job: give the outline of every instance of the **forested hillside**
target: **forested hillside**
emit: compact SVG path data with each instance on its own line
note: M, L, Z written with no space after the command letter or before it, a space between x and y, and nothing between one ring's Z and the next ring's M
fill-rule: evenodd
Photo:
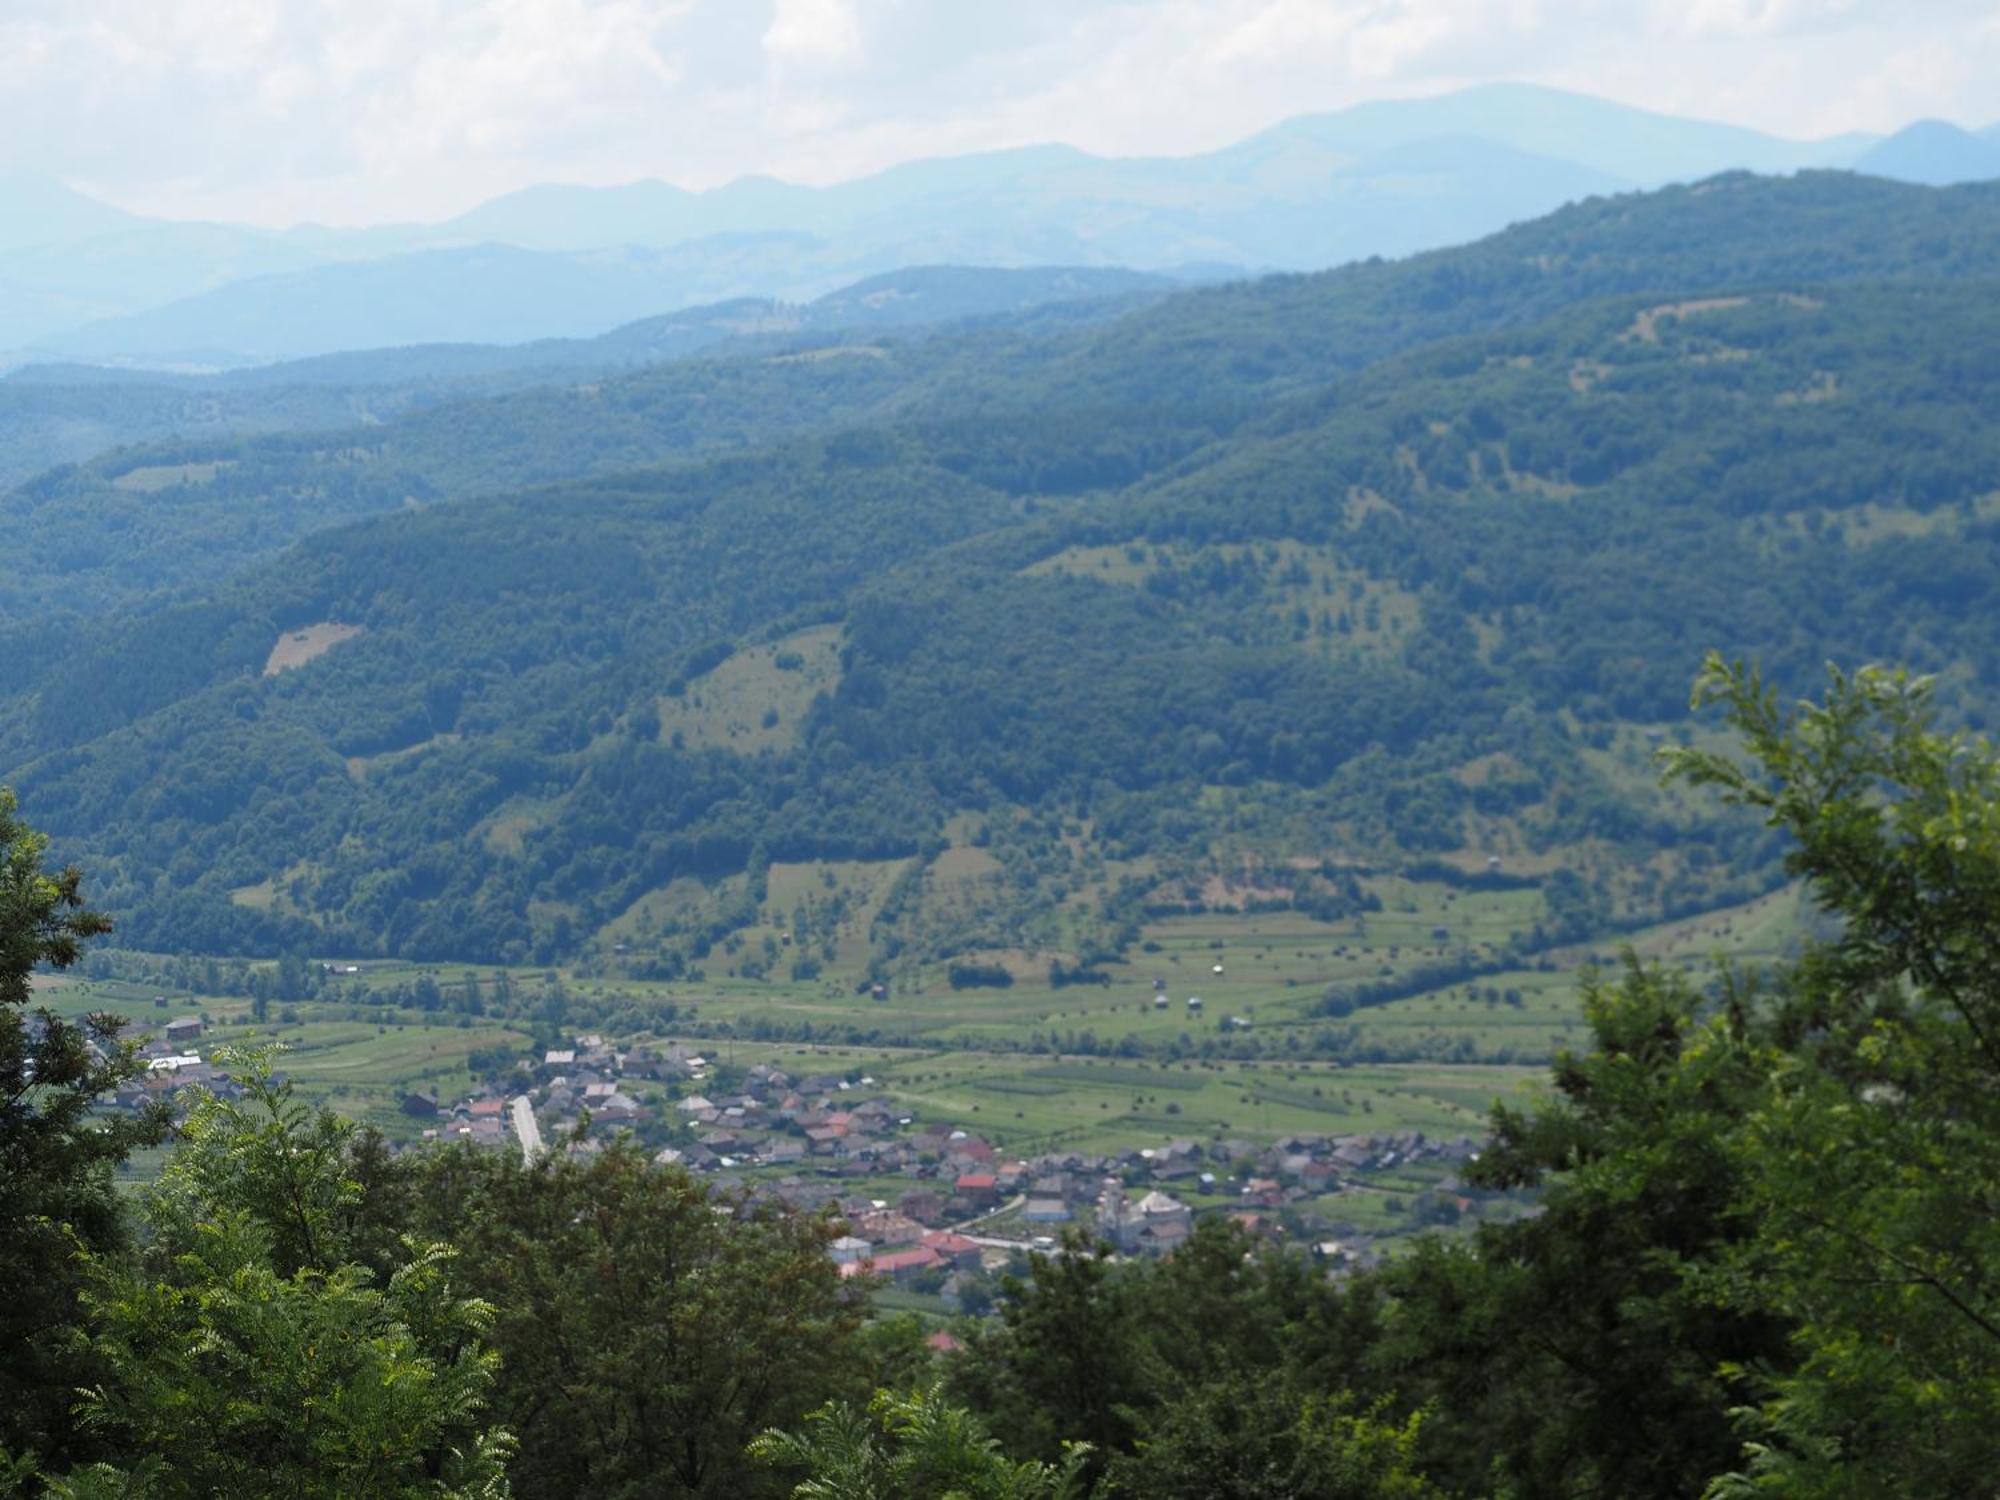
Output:
M1781 681L1804 681L1823 659L1894 658L1948 674L1956 710L1977 721L1991 706L2000 551L2000 441L1984 417L2000 394L2000 313L1983 274L2000 244L2000 195L1804 175L1590 203L1458 253L1184 295L1110 325L1060 333L996 333L675 366L590 387L445 406L348 439L271 439L146 456L196 467L140 504L101 468L25 489L43 548L61 545L64 517L117 501L148 550L203 587L29 635L0 662L0 774L93 869L136 945L268 952L286 944L431 957L543 959L596 950L675 973L760 916L762 872L775 860L905 861L864 922L876 971L1025 946L1088 958L1130 945L1136 916L1223 872L1264 899L1333 911L1354 897L1343 869L1421 864L1484 879L1491 859L1545 892L1544 938L1702 908L1773 878L1774 843L1625 773L1620 749L1679 717L1688 665L1706 645L1758 655ZM117 598L137 555L114 538L35 570ZM1000 871L977 904L953 906L923 872L975 848ZM325 518L385 513L281 547ZM225 580L230 554L274 554Z
M505 490L884 421L977 425L984 445L1013 448L1046 488L1096 488L1132 482L1161 454L1175 456L1262 413L1272 401L1437 339L1532 323L1592 297L1901 277L1958 279L1988 274L2000 235L2000 184L1935 191L1829 172L1783 179L1735 176L1653 194L1592 200L1467 247L1329 272L1193 290L1100 326L1091 320L1102 299L1048 301L989 330L932 338L888 338L907 304L988 310L1004 298L1013 273L983 274L943 295L918 272L836 296L787 341L734 359L702 358L578 384L573 369L552 385L463 401L318 435L201 438L115 452L78 469L47 473L0 500L0 542L21 564L0 582L0 631L24 614L127 601L145 590L214 580L327 525L415 502ZM599 340L622 364L650 334L644 323ZM1086 457L1049 429L1053 412L1063 433L1091 432ZM396 372L404 355L365 358L361 372ZM864 336L840 331L859 318L890 324Z
M603 377L708 352L774 354L832 340L1006 323L1018 329L1068 327L1105 319L1165 294L1177 284L1167 278L1107 268L1002 269L938 266L909 268L867 279L802 305L748 297L640 319L593 338L545 339L524 343L419 344L348 351L234 370L179 375L151 369L60 363L27 365L0 378L0 486L10 487L44 470L140 443L199 441L224 454L245 438L265 432L377 427L411 410L443 402ZM135 464L150 473L163 467L143 457L119 457L94 469L114 479ZM196 476L167 465L163 483L179 484ZM178 581L171 570L154 583Z

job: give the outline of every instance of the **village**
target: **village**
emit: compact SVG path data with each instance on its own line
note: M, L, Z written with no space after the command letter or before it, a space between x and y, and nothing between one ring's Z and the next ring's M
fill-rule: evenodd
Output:
M739 1069L681 1043L638 1043L624 1049L588 1033L544 1052L512 1095L491 1087L448 1102L422 1090L404 1093L398 1107L413 1131L402 1148L456 1144L519 1151L529 1160L549 1149L588 1157L628 1133L661 1165L676 1165L729 1189L839 1216L846 1230L829 1248L844 1277L873 1276L959 1304L967 1278L1002 1267L1019 1253L1052 1250L1072 1230L1128 1256L1162 1256L1187 1241L1198 1217L1224 1216L1254 1237L1315 1258L1336 1274L1365 1268L1382 1257L1377 1235L1357 1227L1335 1207L1344 1196L1385 1192L1378 1178L1418 1172L1435 1185L1428 1196L1448 1223L1481 1207L1456 1174L1479 1150L1474 1136L1439 1139L1412 1131L1336 1136L1296 1135L1270 1142L1182 1138L1102 1153L1056 1149L1016 1156L961 1124L920 1119L862 1074L790 1073L763 1062ZM228 1098L237 1091L228 1074L201 1056L202 1018L185 1016L163 1023L139 1044L146 1071L114 1101L127 1109L198 1086Z
M1013 1252L1050 1248L1072 1227L1131 1255L1163 1255L1187 1240L1197 1215L1224 1214L1255 1236L1289 1244L1345 1270L1373 1263L1379 1253L1370 1234L1347 1232L1320 1206L1343 1191L1369 1192L1375 1174L1428 1166L1452 1215L1474 1209L1455 1172L1479 1150L1476 1138L1431 1139L1419 1132L1342 1136L1294 1136L1274 1142L1178 1139L1106 1153L1054 1150L1016 1157L962 1124L918 1119L864 1074L789 1073L765 1063L732 1070L693 1046L668 1043L620 1050L598 1035L544 1053L533 1090L510 1102L492 1091L445 1104L421 1093L404 1098L404 1111L428 1120L423 1139L590 1153L627 1130L654 1147L654 1159L809 1210L832 1208L850 1228L831 1248L845 1275L875 1274L906 1283L1002 1262ZM521 1140L522 1117L533 1121L534 1140Z

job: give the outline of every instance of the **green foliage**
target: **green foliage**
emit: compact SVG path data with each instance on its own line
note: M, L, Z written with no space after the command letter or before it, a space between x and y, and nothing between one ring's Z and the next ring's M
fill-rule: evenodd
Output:
M585 1163L557 1156L525 1168L513 1157L443 1152L417 1167L411 1200L422 1233L449 1236L461 1247L465 1282L498 1310L492 1340L503 1361L494 1397L497 1412L519 1439L512 1480L527 1495L746 1497L771 1492L772 1476L745 1461L744 1445L767 1425L791 1423L860 1376L848 1343L860 1312L844 1295L827 1249L834 1225L716 1193L684 1172L654 1167L632 1148L614 1146Z
M1382 1273L1394 1313L1370 1358L1376 1379L1408 1400L1430 1400L1437 1418L1425 1434L1431 1468L1455 1488L1491 1485L1497 1493L1691 1494L1733 1457L1738 1441L1727 1412L1734 1401L1720 1365L1783 1359L1785 1324L1758 1309L1720 1308L1689 1280L1690 1269L1712 1268L1757 1228L1738 1201L1742 1172L1734 1141L1762 1083L1751 1060L1713 1038L1714 1002L1677 974L1631 964L1615 982L1591 976L1583 989L1592 1045L1556 1060L1555 1096L1531 1110L1503 1105L1474 1177L1486 1187L1543 1186L1539 1215L1515 1223L1482 1226L1467 1243L1428 1242Z
M1090 1443L1089 1471L1106 1474L1117 1493L1254 1495L1373 1493L1339 1478L1379 1462L1381 1475L1408 1475L1405 1447L1415 1442L1421 1422L1402 1423L1376 1410L1359 1411L1345 1394L1363 1375L1362 1357L1374 1335L1375 1301L1370 1290L1349 1291L1332 1284L1304 1257L1257 1251L1233 1224L1204 1218L1186 1244L1163 1261L1114 1261L1072 1232L1057 1255L1031 1257L1028 1277L1005 1282L996 1319L970 1331L967 1351L949 1365L950 1388L986 1418L1011 1449L1053 1460L1069 1439Z
M1697 704L1723 704L1749 755L1747 764L1707 750L1671 750L1671 773L1754 808L1792 841L1787 864L1826 909L1835 934L1765 981L1727 974L1712 992L1633 964L1617 982L1586 985L1593 1047L1557 1061L1554 1098L1530 1110L1502 1108L1476 1176L1488 1185L1543 1185L1543 1213L1518 1224L1484 1228L1464 1246L1429 1245L1382 1276L1391 1309L1369 1363L1382 1384L1438 1413L1423 1435L1428 1470L1452 1486L1510 1493L1698 1493L1722 1496L1962 1495L1985 1486L2000 1380L2000 1259L1987 1206L2000 1179L1993 1034L2000 1017L2000 758L1983 739L1939 730L1928 682L1878 668L1835 675L1823 701L1786 708L1755 671L1712 657L1697 688Z
M274 1492L309 1497L505 1497L508 1436L481 1424L498 1357L484 1347L494 1310L453 1286L454 1251L442 1243L408 1243L397 1269L378 1287L372 1271L345 1258L339 1219L358 1191L342 1174L337 1122L306 1117L256 1057L235 1057L249 1092L245 1104L209 1096L197 1107L162 1185L146 1199L152 1237L141 1261L93 1256L85 1302L102 1377L82 1394L81 1415L110 1457L50 1483L55 1496L191 1497Z
M1247 1376L1201 1387L1167 1412L1133 1457L1114 1466L1112 1492L1158 1500L1292 1500L1310 1495L1318 1500L1443 1500L1446 1494L1421 1473L1419 1443L1425 1416L1415 1412L1399 1423L1383 1418L1385 1403L1357 1412L1352 1397L1305 1394Z
M10 789L0 785L0 1004L12 1008L8 1013L16 1016L31 998L30 974L40 965L63 969L78 961L84 941L110 931L110 919L86 907L81 896L81 872L72 866L52 874L42 867L48 839L18 820L16 796Z
M1835 677L1823 702L1784 709L1755 671L1712 658L1697 688L1697 701L1724 703L1750 754L1747 766L1713 754L1679 753L1673 770L1755 808L1797 840L1788 863L1841 920L1840 934L1790 974L1772 1031L1755 1039L1769 1085L1738 1146L1745 1172L1744 1210L1757 1216L1761 1231L1714 1283L1721 1297L1793 1319L1795 1366L1740 1371L1759 1408L1745 1416L1756 1446L1746 1475L1717 1483L1716 1495L1966 1494L1983 1483L2000 1408L2000 1247L1987 1206L2000 1182L2000 814L2000 759L1986 740L1939 730L1928 682L1875 668Z
M802 1431L767 1430L751 1442L749 1451L758 1461L781 1468L806 1470L808 1475L789 1492L798 1500L1081 1500L1084 1446L1070 1444L1059 1464L1009 1460L971 1414L947 1402L940 1386L904 1394L878 1389L864 1413L844 1403L830 1403L807 1414Z
M78 1320L76 1251L110 1254L126 1242L110 1174L135 1146L158 1140L164 1120L151 1108L107 1120L95 1108L104 1095L133 1080L142 1071L115 1017L96 1013L73 1025L44 1008L31 1010L33 971L39 967L66 968L77 961L84 941L110 930L107 918L84 904L78 870L48 871L43 864L47 840L18 817L13 792L0 785L0 1349L0 1454L13 1449L23 1461L66 1462L80 1447L67 1411L69 1389L92 1376L91 1360L74 1349L69 1334Z

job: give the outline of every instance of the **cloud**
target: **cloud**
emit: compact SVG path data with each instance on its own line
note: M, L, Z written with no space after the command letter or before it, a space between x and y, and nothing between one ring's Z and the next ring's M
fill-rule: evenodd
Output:
M776 0L772 18L762 38L763 50L778 65L802 65L809 68L840 68L859 62L863 52L861 23L854 7L848 0Z
M1176 153L1215 147L1290 115L1505 78L1544 82L1795 135L1887 128L1926 114L1989 124L2000 63L2000 0L969 0L90 0L0 0L0 169L48 171L146 211L284 221L436 217L533 180L616 182L650 175L702 187L754 170L822 182L918 156L1056 140L1110 153Z

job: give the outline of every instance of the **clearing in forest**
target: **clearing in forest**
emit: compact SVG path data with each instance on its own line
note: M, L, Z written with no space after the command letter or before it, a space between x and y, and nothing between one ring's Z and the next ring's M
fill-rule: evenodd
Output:
M267 658L262 675L269 677L307 664L341 643L364 633L365 627L334 622L323 622L284 632L277 640Z

